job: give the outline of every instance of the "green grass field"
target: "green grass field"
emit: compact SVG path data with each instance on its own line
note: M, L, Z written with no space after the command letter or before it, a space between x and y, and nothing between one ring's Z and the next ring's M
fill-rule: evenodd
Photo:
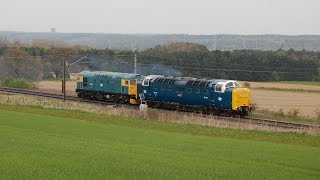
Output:
M320 137L289 133L274 133L213 128L190 125L183 125L138 119L134 119L117 116L106 116L74 111L46 109L37 107L15 106L0 105L0 179L121 179L276 179L320 179Z

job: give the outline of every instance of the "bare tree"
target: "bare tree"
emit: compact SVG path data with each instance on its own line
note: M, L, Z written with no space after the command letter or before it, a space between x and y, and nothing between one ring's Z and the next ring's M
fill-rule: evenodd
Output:
M0 47L6 46L9 45L10 42L6 39L2 37L0 37Z
M41 59L39 58L31 57L28 53L23 50L19 48L13 48L6 50L6 51L1 61L1 66L3 70L2 74L6 76L12 76L12 77L29 79L31 80L40 79L42 74L42 66Z
M56 55L49 55L48 60L48 62L46 62L46 67L48 68L45 68L51 72L48 73L53 73L56 79L57 78L61 78L62 76L63 66L63 62L62 57L60 57Z
M47 70L51 71L55 76L56 78L60 78L62 77L63 69L63 60L65 57L67 61L69 57L75 53L73 48L55 48L51 50L47 59L47 62L45 62L46 66L45 66Z

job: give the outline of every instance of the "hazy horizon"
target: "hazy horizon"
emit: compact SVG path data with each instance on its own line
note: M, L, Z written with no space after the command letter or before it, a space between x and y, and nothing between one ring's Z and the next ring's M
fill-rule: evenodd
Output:
M50 28L54 27L58 33L77 33L130 34L182 34L199 35L222 34L265 35L273 34L282 35L320 35L320 24L318 24L320 1L315 0L244 0L240 1L236 0L200 0L196 1L186 0L138 0L134 1L126 0L93 0L89 1L79 0L71 0L67 1L59 0L52 1L36 0L23 1L15 0L3 0L0 7L0 31L33 32L49 32Z
M253 36L257 36L272 35L291 36L320 36L320 32L319 34L274 34L266 33L268 34L233 34L223 33L213 34L215 33L209 34L192 34L174 33L133 33L128 32L130 33L104 32L58 32L60 31L54 33L59 34L110 34L129 35L187 35L194 36L192 35L198 36L196 35L203 36L222 35L226 35ZM0 28L0 32L4 32L23 33L51 33L50 30L50 29L47 31L25 31L7 30L1 30Z

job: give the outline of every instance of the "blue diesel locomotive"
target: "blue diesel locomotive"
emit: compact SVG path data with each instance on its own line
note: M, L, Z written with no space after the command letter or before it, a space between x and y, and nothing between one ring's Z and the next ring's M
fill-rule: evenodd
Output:
M144 78L139 74L134 74L113 72L97 71L92 72L88 71L83 71L77 76L76 92L78 97L85 98L89 98L98 100L113 101L117 102L124 103L138 104L139 101L137 100L138 96L137 82Z
M251 91L247 88L242 88L238 82L231 80L209 79L200 79L188 77L167 77L159 75L151 75L144 78L141 84L138 85L138 90L142 95L149 106L154 107L162 107L180 110L191 111L199 111L205 113L209 113L213 112L220 113L226 113L234 115L246 116L251 108Z

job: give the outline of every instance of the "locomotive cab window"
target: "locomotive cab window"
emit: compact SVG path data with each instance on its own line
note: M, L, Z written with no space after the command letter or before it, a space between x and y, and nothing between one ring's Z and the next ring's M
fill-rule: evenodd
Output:
M241 87L241 86L238 82L234 82L234 86L237 87Z
M129 85L129 83L127 79L125 82L125 85Z
M149 86L149 83L150 79L144 79L142 85L145 86Z
M87 86L87 78L85 76L83 79L83 86Z
M216 84L215 88L215 92L222 92L222 90L223 84Z
M136 85L136 80L130 80L130 85Z
M233 82L230 82L226 84L225 87L228 88L233 87Z

